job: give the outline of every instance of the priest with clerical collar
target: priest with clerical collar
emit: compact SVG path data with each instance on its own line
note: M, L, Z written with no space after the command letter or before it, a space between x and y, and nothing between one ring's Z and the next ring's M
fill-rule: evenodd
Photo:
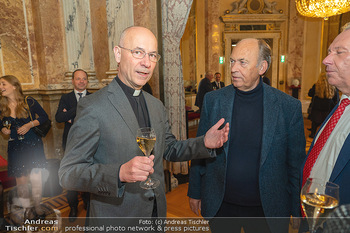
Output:
M90 217L101 217L90 219L89 225L98 226L112 224L116 225L117 217L131 217L122 219L120 223L124 225L131 225L134 217L166 217L166 207L163 158L170 161L184 161L199 158L207 158L216 156L215 148L220 148L227 141L229 126L222 118L209 129L206 135L182 141L178 141L172 133L168 118L166 109L161 101L141 89L151 78L155 67L160 58L157 48L158 43L156 38L152 32L146 28L134 26L126 29L122 33L119 45L114 48L115 58L119 66L118 75L110 84L92 95L85 97L79 102L76 120L69 134L67 148L59 170L60 182L63 188L90 192L90 209L88 213ZM144 156L136 141L136 133L139 128L149 126L153 128L156 134L156 141L151 157ZM144 189L140 187L140 181L145 181L149 175L156 179L160 180L160 185L154 189Z

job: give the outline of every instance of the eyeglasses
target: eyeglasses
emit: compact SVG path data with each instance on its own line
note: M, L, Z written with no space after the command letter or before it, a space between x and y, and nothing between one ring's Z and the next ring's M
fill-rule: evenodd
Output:
M161 57L162 56L154 52L148 53L145 52L144 50L140 49L133 49L133 50L119 46L121 48L127 50L129 50L134 58L141 59L143 59L145 56L147 54L149 55L149 58L151 62L158 62L160 59Z

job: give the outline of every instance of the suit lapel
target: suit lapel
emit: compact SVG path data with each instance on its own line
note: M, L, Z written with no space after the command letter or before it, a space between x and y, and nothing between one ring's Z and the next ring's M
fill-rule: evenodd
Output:
M337 178L350 159L350 152L349 154L350 148L350 136L349 134L344 142L343 146L339 153L336 163L332 171L331 176L329 181L332 182ZM337 105L327 117L321 126L320 129L325 125L327 121L334 113L339 105ZM309 151L310 152L311 150L311 146Z
M77 107L77 101L75 96L74 89L73 91L69 93L69 100L71 104L72 102L72 107L75 108Z
M277 125L277 121L279 113L278 108L277 99L275 95L271 90L271 87L269 87L264 84L263 85L263 92L264 90L263 97L263 133L262 140L261 159L260 166L262 166L266 159L272 145L273 139Z
M348 162L349 162L350 158L350 152L349 154L350 148L350 135L348 135L339 154L335 165L331 174L330 180L328 181L332 182L336 179Z
M136 117L128 100L122 89L118 84L116 80L114 79L108 86L108 98L110 102L119 113L128 127L136 138L136 132L139 127Z
M224 89L225 91L222 98L220 97L216 99L222 103L219 105L215 105L219 107L219 109L214 109L214 111L220 111L220 114L217 115L220 116L217 120L221 119L219 118L224 118L226 122L224 123L229 122L231 128L232 126L232 122L231 124L233 110L235 95L235 89L232 84L230 86ZM231 133L234 129L230 129L228 137L228 140L225 145L224 148L226 156L227 158L228 152L230 139Z

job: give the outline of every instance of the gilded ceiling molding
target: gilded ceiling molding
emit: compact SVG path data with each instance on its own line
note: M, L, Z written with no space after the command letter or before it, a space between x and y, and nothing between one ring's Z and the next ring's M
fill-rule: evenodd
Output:
M225 11L225 15L221 16L221 20L224 22L225 26L224 28L225 32L250 31L273 31L280 30L281 23L285 22L288 17L283 14L283 10L277 10L276 7L277 3L275 1L261 0L237 0L232 3L233 9Z
M237 0L232 3L233 7L234 8L230 11L228 10L227 9L226 14L281 14L284 12L281 10L277 10L276 7L277 4L275 0L270 2L267 0Z

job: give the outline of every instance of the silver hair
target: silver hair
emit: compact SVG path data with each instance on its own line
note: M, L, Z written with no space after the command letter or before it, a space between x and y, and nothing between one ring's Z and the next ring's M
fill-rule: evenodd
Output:
M342 32L348 30L350 30L350 22L346 23L342 28Z
M269 45L267 44L265 40L261 39L256 39L258 40L259 52L258 64L261 64L261 62L266 61L268 65L267 70L266 68L265 74L268 71L271 64L271 49Z
M207 77L213 74L211 71L208 71L205 73L205 77Z

